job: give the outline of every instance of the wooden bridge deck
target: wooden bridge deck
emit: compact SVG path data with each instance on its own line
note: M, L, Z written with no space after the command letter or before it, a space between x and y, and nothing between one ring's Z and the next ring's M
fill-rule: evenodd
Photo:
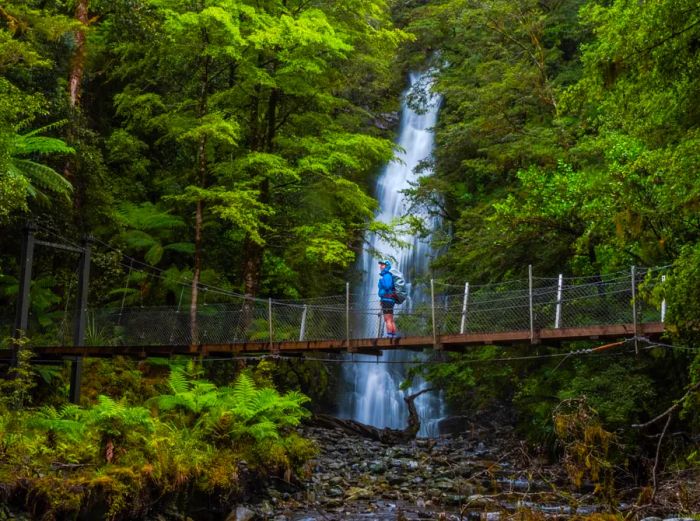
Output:
M392 339L386 338L346 339L327 340L270 342L266 341L216 344L123 346L36 346L32 349L43 359L81 356L92 357L104 357L125 356L134 358L165 357L176 355L201 356L230 356L267 353L292 354L315 352L342 352L378 354L385 350L399 349L418 350L429 348L458 351L472 345L557 344L564 341L581 340L605 340L631 338L635 336L635 324L617 324L586 327L536 330L533 339L529 330L502 332L439 335L435 340L432 336L418 336ZM664 323L637 324L636 335L656 339L664 332ZM0 358L9 358L10 350L0 351Z

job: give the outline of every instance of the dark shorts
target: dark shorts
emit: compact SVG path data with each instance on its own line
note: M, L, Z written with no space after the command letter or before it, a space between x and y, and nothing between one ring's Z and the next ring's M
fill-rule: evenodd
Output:
M389 314L393 314L393 311L395 303L392 301L386 301L382 300L381 303L382 313L386 315Z

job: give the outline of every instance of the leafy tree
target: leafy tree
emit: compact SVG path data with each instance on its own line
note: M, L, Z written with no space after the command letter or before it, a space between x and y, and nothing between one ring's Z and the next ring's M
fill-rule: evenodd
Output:
M507 223L501 224L491 205L507 194L519 170L531 167L552 168L563 155L563 149L569 145L569 133L562 119L561 99L563 90L577 79L579 68L577 47L584 35L576 20L577 9L583 2L575 0L560 2L527 2L445 0L431 3L417 9L408 26L417 33L419 41L442 49L436 62L434 87L444 98L436 131L436 152L432 161L435 174L422 179L413 196L433 204L434 210L442 214L446 226L453 229L437 246L448 246L447 252L436 263L435 268L446 268L456 280L492 280L509 276L515 266L533 264L537 267L555 262L561 252L554 248L546 258L537 258L534 250L523 239L511 246L510 239L517 234L502 235Z

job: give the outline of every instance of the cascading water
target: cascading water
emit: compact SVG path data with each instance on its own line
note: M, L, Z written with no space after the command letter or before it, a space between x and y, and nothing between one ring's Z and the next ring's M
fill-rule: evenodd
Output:
M423 382L416 382L404 392L398 388L406 376L406 365L398 362L415 360L415 353L391 350L386 352L379 358L363 355L352 355L357 364L345 364L344 374L347 390L340 405L339 415L380 428L405 428L409 411L402 397L419 391L427 385ZM439 97L429 95L424 112L418 113L410 108L407 99L408 93L417 86L424 88L428 77L424 74L410 74L410 86L402 99L401 118L397 143L402 150L396 160L387 165L378 180L376 194L381 209L376 219L387 224L404 215L408 209L403 191L416 181L418 176L414 171L418 164L430 156L434 146L433 128L436 122L439 108ZM397 306L395 313L401 335L400 314L410 312L412 307L426 300L425 292L412 282L427 274L433 254L429 239L421 239L413 235L405 235L398 237L408 245L405 249L392 246L374 233L365 238L369 246L365 248L359 262L364 275L359 293L365 308L379 309L377 290L379 275L376 252L391 259L405 275L409 297L403 305ZM437 393L424 393L417 398L415 403L421 418L420 436L435 436L437 432L437 420L444 416L443 402ZM370 315L358 326L366 337L375 337L381 333L382 318L375 313ZM440 223L436 219L422 216L429 230L435 230Z

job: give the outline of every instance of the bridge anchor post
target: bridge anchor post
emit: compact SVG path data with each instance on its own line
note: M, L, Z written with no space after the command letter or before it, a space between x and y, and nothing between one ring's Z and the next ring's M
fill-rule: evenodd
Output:
M31 221L28 221L24 228L24 234L21 253L21 272L19 282L19 289L16 313L15 323L12 335L13 340L19 340L27 333L30 301L30 291L32 274L34 249L35 241L34 234L37 228ZM12 368L17 365L17 343L12 345L11 364Z

